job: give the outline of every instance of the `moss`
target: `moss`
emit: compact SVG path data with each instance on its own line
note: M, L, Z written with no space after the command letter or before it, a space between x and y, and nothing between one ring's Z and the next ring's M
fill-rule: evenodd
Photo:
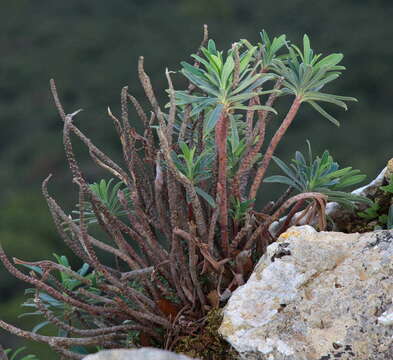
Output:
M199 334L195 335L185 336L180 339L175 348L174 351L194 358L198 358L202 360L233 360L237 358L237 353L222 337L219 333L218 330L221 324L223 316L222 309L213 309L207 314L205 325L201 330Z

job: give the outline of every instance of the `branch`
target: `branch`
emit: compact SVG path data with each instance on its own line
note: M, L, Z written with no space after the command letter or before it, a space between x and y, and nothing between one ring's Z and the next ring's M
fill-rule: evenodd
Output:
M196 222L198 227L198 231L201 238L205 238L207 232L207 228L203 213L202 207L197 194L194 186L192 182L183 174L177 169L175 165L171 156L171 151L166 137L163 130L159 127L158 131L161 147L162 145L163 154L167 164L171 172L178 181L183 184L186 190L190 200L193 207Z
M215 138L218 156L218 165L217 198L216 202L217 202L219 209L219 214L220 232L221 236L220 240L221 250L226 258L229 254L229 246L228 223L228 207L227 184L227 162L228 164L227 150L228 116L224 109L220 115L220 117L216 125Z
M271 159L278 144L295 117L301 104L301 99L298 97L296 97L293 102L291 107L285 118L271 140L263 158L262 163L258 169L250 190L249 197L250 200L255 199L258 190L261 182L270 163Z
M106 341L115 337L122 336L118 334L109 334L93 336L94 337L76 338L59 337L51 336L46 336L31 332L20 329L1 320L0 321L0 327L9 332L17 336L43 343L47 344L59 351L59 348L66 347L77 346L96 345L101 344ZM83 359L84 356L73 352L68 351L63 349L63 353L70 357L74 359Z
M326 201L327 197L326 195L316 192L309 192L307 193L302 193L294 196L287 200L269 219L269 220L259 225L247 242L244 248L246 250L251 248L255 241L260 235L263 231L267 230L271 223L278 220L289 207L301 200L306 199L318 199Z

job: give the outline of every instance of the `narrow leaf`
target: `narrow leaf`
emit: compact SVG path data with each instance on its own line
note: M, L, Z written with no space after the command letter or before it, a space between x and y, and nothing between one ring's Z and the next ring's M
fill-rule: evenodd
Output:
M308 101L308 103L324 117L330 121L337 126L340 126L340 124L334 117L329 114L316 103L313 101Z
M220 116L223 109L223 104L218 104L210 113L210 114L205 123L205 127L204 131L205 135L211 131L215 126Z
M216 206L216 204L212 196L211 196L202 189L198 187L195 187L196 192L204 199L205 199L212 208L215 208Z

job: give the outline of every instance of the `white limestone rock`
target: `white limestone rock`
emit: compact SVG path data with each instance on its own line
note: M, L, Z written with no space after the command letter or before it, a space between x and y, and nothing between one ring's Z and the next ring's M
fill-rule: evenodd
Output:
M393 326L393 305L392 305L389 310L388 310L381 315L378 319L378 322L386 326ZM392 299L392 304L393 302L393 297Z
M134 349L130 350L122 349L110 350L102 351L98 353L86 356L83 360L193 360L188 357L183 355L179 355L171 352L157 349L153 348L141 348L139 349Z
M248 282L234 292L224 310L224 317L220 332L228 342L232 344L244 359L277 360L347 360L393 360L393 328L390 324L393 307L392 303L393 291L393 231L380 231L364 234L348 234L332 232L317 232L311 226L291 227L287 232L282 234L277 242L269 246L265 255L261 258Z

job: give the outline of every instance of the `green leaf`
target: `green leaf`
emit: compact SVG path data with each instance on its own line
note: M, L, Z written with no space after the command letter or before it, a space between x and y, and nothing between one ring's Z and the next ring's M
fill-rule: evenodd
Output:
M39 316L43 315L43 312L41 311L36 311L34 312L29 312L23 313L18 315L18 318L22 318L28 316L34 316L41 315Z
M311 61L311 55L312 57L311 51L312 51L310 47L310 42L309 37L305 34L303 38L303 45L304 55L304 59L303 61L307 64L309 64Z
M278 157L274 156L272 158L274 162L278 165L283 172L293 180L294 180L297 178L295 173L281 160Z
M193 108L190 114L191 117L197 115L202 111L209 107L210 106L214 105L217 101L217 99L210 99L210 98L200 102L200 103L193 107Z
M190 159L190 155L191 153L189 148L187 144L183 141L182 140L179 144L180 147L184 156L186 159Z
M181 72L189 81L207 93L215 96L219 96L219 92L207 81L202 79L187 71L183 69Z
M246 106L240 105L236 105L232 107L229 109L247 110L260 111L260 110L272 112L277 115L277 111L273 108L268 106L260 105Z
M17 349L13 354L10 359L11 360L15 360L18 354L22 352L27 348L25 347L21 347Z
M244 94L238 95L231 97L228 99L231 103L240 102L244 102L254 97L259 95L259 93L255 92L250 92Z
M216 45L215 44L214 40L210 39L209 38L208 45L208 49L210 53L216 55L217 53Z
M347 106L345 102L338 99L337 96L329 94L325 94L320 92L316 92L310 91L302 98L307 101L309 100L325 102L332 103L347 110Z
M241 73L246 69L250 62L252 57L255 52L257 48L256 46L254 47L253 47L247 51L245 53L241 58L240 63L240 71Z
M90 354L89 353L89 352L85 347L81 346L72 346L70 349L70 350L79 354L86 355Z
M176 104L178 105L182 105L196 103L203 101L210 99L209 98L202 96L196 96L190 95L185 92L181 91L176 91L175 94Z
M34 266L26 264L20 264L20 265L25 267L36 272L37 273L41 275L43 274L43 272L41 268L37 266Z
M41 292L40 292L39 296L42 301L47 303L54 307L61 307L64 305L63 302L60 301L45 293Z
M331 67L337 65L343 58L344 57L343 54L339 53L333 53L320 60L320 61L315 64L315 67L319 68L324 67Z
M257 74L252 76L251 76L240 82L238 87L230 94L235 95L239 93L240 93L244 90L248 92L252 91L252 90L266 82L275 78L275 76L271 74Z
M341 180L339 184L340 186L340 188L342 188L354 185L359 183L363 181L366 177L366 175L355 175L357 176L353 176L346 179Z
M221 84L224 89L227 87L227 82L234 69L234 66L235 64L232 56L228 56L224 65L223 68L221 76Z
M35 326L34 327L32 330L33 333L36 333L41 329L47 325L50 324L50 321L44 321L40 323Z
M318 111L321 115L327 119L335 125L339 127L340 125L340 123L334 117L329 114L321 107L316 103L313 101L307 101L314 109Z
M218 62L217 64L217 57L210 53L209 50L206 49L202 47L201 50L202 52L208 60L210 64L213 68L213 73L216 73L219 78L221 71L222 70Z
M239 135L235 117L233 115L229 115L231 127L231 145L233 150L236 149L239 143Z
M379 188L386 193L392 193L393 195L393 177L392 175L389 181L388 185L384 186L380 186Z
M84 263L80 269L78 270L78 274L82 276L85 276L87 273L90 267L87 263Z
M393 203L391 206L390 204L388 215L387 224L387 228L388 230L392 230L393 228Z
M203 80L204 76L205 78L204 71L199 68L196 67L186 62L182 61L181 64L184 69L189 72L193 74L198 77L202 78Z
M371 206L374 203L368 198L363 196L357 195L354 194L341 191L337 191L326 189L324 189L323 192L324 194L328 195L330 201L335 201L339 202L343 199L344 199L351 202L358 202L365 203ZM337 200L332 200L334 198Z
M65 255L61 255L63 256L60 256L60 260L59 263L64 266L66 267L70 267L69 261L68 260L66 256Z
M210 113L209 117L208 117L206 122L205 125L204 133L206 134L210 132L214 127L215 129L216 124L220 117L221 113L223 110L223 104L218 104Z
M216 206L216 204L212 196L211 196L202 189L198 187L195 187L195 191L204 199L205 199L212 208L215 208Z
M206 70L211 74L217 75L217 71L215 67L213 66L207 61L201 57L197 55L194 54L190 56L195 59L197 61L205 66ZM219 80L218 76L217 79L218 80Z
M351 171L352 167L347 167L335 171L325 175L325 177L329 179L333 178L337 177L336 178L345 176Z
M293 187L299 189L299 187L297 183L296 183L288 177L277 175L273 175L275 176L271 176L264 179L263 182L270 183L279 183L288 185Z

